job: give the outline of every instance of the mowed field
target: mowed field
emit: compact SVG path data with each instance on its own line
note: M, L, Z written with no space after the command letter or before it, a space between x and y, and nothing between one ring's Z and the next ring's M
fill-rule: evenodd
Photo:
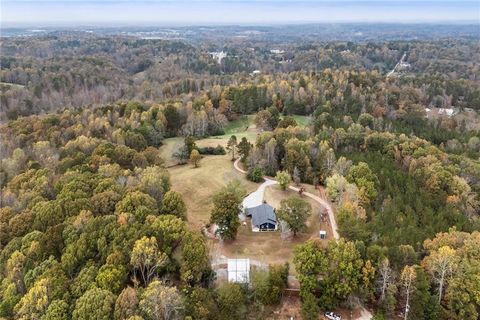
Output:
M209 221L210 213L212 206L212 198L215 193L229 182L237 179L246 188L247 192L252 192L257 188L257 184L247 181L242 174L234 169L233 164L229 155L224 156L205 156L200 163L200 167L196 168L189 164L169 168L172 190L181 193L188 209L188 225L193 229L200 230Z
M200 230L209 220L213 194L228 183L234 180L239 180L249 194L257 188L257 184L249 181L245 179L244 175L234 169L231 159L231 155L208 155L203 157L198 168L194 168L191 164L181 165L176 165L176 162L172 155L177 149L183 145L183 137L164 139L164 144L160 149L163 158L170 174L172 189L182 194L188 209L188 216L189 226L193 229ZM236 135L238 140L242 137L246 137L254 144L257 133L255 126L250 124L252 116L245 116L236 121L230 122L225 131L228 132L224 135L206 138L196 141L197 146L201 147L222 145L225 148L231 135Z
M208 138L197 140L197 145L201 147L223 145L221 146L226 147L229 138L233 135L237 136L237 140L239 143L241 138L246 137L251 143L255 142L258 132L253 122L253 118L253 115L243 116L237 120L229 122L225 129L225 135L213 136ZM160 148L162 157L165 161L165 166L170 167L176 165L176 161L172 156L175 151L183 145L184 138L182 137L166 138Z

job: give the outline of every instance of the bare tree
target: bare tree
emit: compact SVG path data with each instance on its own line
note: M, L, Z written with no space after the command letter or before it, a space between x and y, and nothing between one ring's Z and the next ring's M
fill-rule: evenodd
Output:
M404 290L405 299L406 299L405 303L404 320L407 320L410 307L409 303L410 301L410 296L413 292L415 289L416 275L416 271L414 267L412 266L405 266L401 274L400 280Z
M384 301L386 295L386 291L389 285L393 280L393 272L390 266L388 258L384 258L381 262L379 267L378 270L379 277L377 281L380 293L380 297L379 301L382 302Z
M436 283L438 287L438 302L440 303L443 296L444 289L447 279L452 276L455 272L458 258L455 254L455 250L448 246L443 246L437 251L432 252L429 256L425 257L423 263L426 268L429 272Z

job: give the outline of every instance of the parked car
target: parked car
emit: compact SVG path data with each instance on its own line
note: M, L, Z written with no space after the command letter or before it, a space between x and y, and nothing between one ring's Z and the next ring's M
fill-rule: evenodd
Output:
M340 320L342 319L341 316L338 315L333 312L329 311L328 311L324 313L324 315L327 319L334 320Z

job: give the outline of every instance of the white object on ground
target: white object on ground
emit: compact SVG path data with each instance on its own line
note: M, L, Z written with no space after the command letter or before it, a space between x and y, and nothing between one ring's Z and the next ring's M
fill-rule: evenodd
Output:
M249 283L250 261L249 259L228 259L227 265L228 265L227 269L228 273L228 282L243 283Z

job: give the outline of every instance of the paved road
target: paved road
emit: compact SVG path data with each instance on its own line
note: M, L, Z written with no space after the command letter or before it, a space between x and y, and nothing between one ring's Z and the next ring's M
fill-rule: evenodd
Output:
M338 229L333 210L330 204L324 199L308 192L305 192L302 194L316 201L327 209L328 214L330 222L332 229L333 237L338 240L339 238ZM245 206L245 201L247 201L247 204L253 203L255 206L261 204L263 201L263 196L266 186L278 183L277 181L266 177L264 177L265 181L256 191L244 199L244 208ZM245 174L248 173L240 167L239 164L240 159L238 159L234 162L234 166L236 170ZM299 188L293 186L289 186L289 189L298 192ZM252 200L248 198L252 195ZM261 201L258 204L258 199Z
M394 74L394 73L399 65L403 62L406 57L406 53L405 51L401 58L394 67L386 76L387 78Z

